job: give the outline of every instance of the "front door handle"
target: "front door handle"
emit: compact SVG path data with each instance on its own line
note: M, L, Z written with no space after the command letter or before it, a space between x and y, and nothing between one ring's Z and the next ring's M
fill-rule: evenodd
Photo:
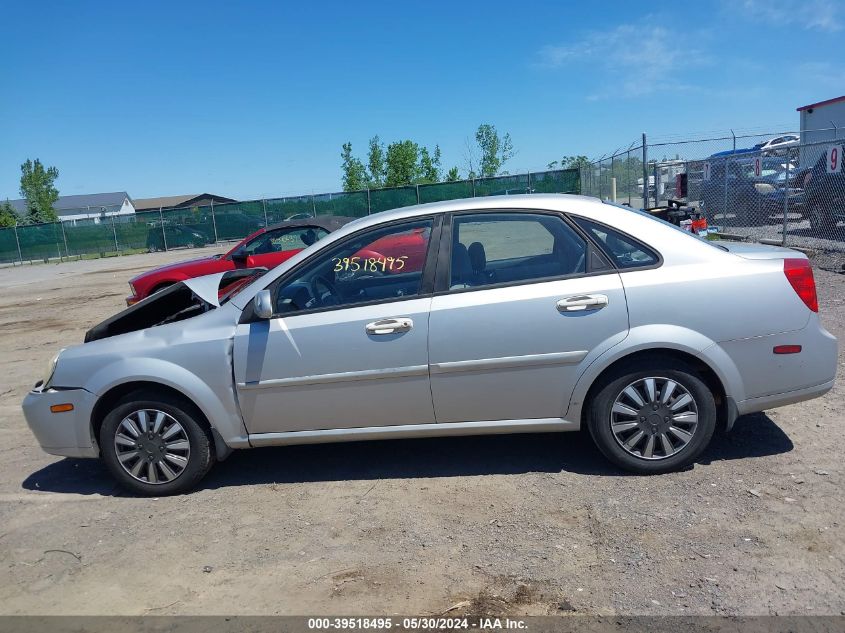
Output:
M598 310L608 305L609 301L607 295L596 294L594 295L578 295L565 298L558 301L556 305L557 309L562 312L569 312L593 310Z
M377 335L383 335L406 332L412 329L413 325L412 318L391 318L383 319L370 323L366 325L366 330L368 334Z

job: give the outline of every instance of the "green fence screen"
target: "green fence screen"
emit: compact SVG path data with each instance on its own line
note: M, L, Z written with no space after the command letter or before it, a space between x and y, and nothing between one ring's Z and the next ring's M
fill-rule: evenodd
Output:
M0 229L0 264L19 263L75 257L101 257L125 253L199 247L218 242L239 240L263 227L286 219L330 215L356 217L417 204L483 196L529 193L580 193L579 170L555 170L542 172L362 191L319 194L143 212L128 215L36 225Z

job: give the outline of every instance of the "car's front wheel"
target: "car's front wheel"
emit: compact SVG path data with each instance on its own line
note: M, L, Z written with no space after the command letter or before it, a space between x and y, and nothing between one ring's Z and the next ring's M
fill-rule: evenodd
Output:
M624 469L642 474L658 474L683 468L691 464L707 446L715 430L717 413L713 394L693 369L681 363L668 361L619 372L604 383L591 400L589 415L589 430L598 447L607 458Z
M214 463L214 452L209 434L199 420L200 416L188 403L164 394L136 393L123 398L104 418L99 437L102 458L109 471L122 486L135 493L147 496L160 496L183 493L193 488L203 477Z

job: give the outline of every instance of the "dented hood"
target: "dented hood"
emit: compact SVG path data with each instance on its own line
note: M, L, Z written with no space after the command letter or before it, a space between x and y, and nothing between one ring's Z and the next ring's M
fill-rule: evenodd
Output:
M85 335L85 343L105 338L188 319L220 306L220 291L240 280L266 272L267 268L250 268L218 273L190 279L177 283L151 295L143 300L94 326Z

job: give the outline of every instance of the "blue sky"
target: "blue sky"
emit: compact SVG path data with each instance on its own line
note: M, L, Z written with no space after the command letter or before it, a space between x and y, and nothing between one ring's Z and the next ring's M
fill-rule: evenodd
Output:
M348 140L363 158L368 138L377 133L385 141L407 138L443 150L444 167L464 165L465 143L480 122L489 122L510 133L518 153L508 166L510 172L539 168L565 154L599 155L631 142L644 131L652 137L726 130L797 129L796 107L845 93L845 2L767 0L674 3L586 2L487 2L481 3L323 2L3 2L0 53L0 199L18 197L19 163L35 157L60 169L59 190L65 194L125 190L135 197L211 192L241 198L340 190L340 146Z

